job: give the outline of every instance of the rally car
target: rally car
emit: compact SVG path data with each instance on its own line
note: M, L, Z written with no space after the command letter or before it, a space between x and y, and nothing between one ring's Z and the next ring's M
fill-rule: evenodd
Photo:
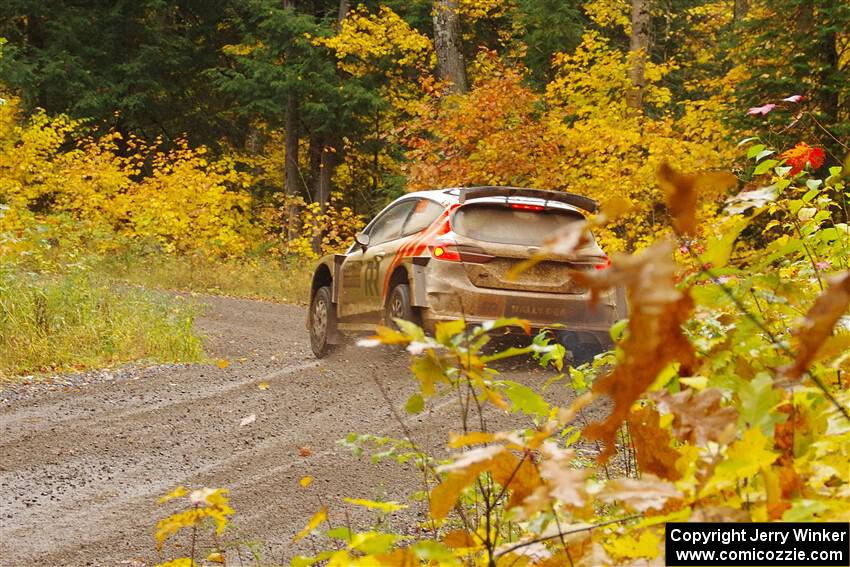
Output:
M589 292L571 279L570 271L604 269L611 263L593 239L570 256L549 258L514 278L506 277L510 269L538 251L546 238L564 225L580 221L598 208L595 200L565 192L508 187L473 187L413 192L400 197L380 212L355 239L354 243L345 253L322 257L312 277L308 326L312 350L317 357L323 357L334 345L340 343L344 332L373 331L377 323L392 325L395 318L413 321L431 332L437 322L463 318L469 325L506 316L529 320L533 328L559 327L575 346L601 350L609 345L608 329L620 315L614 293L605 297L591 308Z

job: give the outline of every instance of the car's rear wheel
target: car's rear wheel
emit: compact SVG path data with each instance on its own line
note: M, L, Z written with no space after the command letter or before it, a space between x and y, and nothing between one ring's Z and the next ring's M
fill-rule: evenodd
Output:
M594 340L582 340L578 333L563 330L556 333L559 343L569 351L567 357L570 364L574 366L593 361L594 357L608 349L598 341Z
M399 328L394 319L401 319L420 324L418 314L411 305L410 294L410 287L406 284L398 284L392 288L385 307L385 318L386 324L395 329Z
M323 358L334 348L329 339L336 331L337 320L335 310L331 300L331 291L329 286L323 286L316 290L311 303L309 317L309 325L311 349L317 358Z

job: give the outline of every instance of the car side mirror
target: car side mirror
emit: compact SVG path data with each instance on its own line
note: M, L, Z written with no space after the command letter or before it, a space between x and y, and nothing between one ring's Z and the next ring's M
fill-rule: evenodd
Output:
M355 235L355 240L357 244L359 244L364 251L369 246L370 238L368 234L360 232Z

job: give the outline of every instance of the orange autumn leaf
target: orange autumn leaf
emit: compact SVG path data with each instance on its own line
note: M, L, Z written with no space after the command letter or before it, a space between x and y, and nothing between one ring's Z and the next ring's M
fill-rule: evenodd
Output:
M815 359L821 346L830 336L840 317L846 313L850 304L850 270L830 277L828 289L819 295L798 328L793 332L798 342L798 350L793 364L783 372L786 377L792 379L799 379Z
M506 451L503 446L492 445L471 450L461 454L453 463L439 467L438 471L448 473L446 478L436 487L432 490L429 498L431 514L434 519L443 520L454 506L462 491L477 478L480 473L489 469L496 458Z
M673 433L678 439L686 441L692 444L703 446L709 441L722 442L734 437L737 412L733 407L719 407L723 396L721 390L714 388L709 388L694 395L694 391L689 389L674 394L664 391L654 393L651 397L662 412L673 414Z
M669 501L682 498L682 493L676 488L674 484L660 479L650 474L643 474L640 479L622 478L616 478L608 481L600 492L598 496L603 502L621 502L628 508L642 513L651 510L663 510Z
M583 433L588 440L602 440L606 447L599 457L600 462L604 462L614 453L617 431L628 415L631 406L652 383L660 372L671 362L679 362L683 373L687 374L696 361L692 346L683 333L681 326L689 317L693 308L693 301L689 294L679 291L675 285L676 265L672 257L672 243L663 240L634 256L618 257L611 268L594 273L573 272L574 276L581 284L590 288L595 296L607 289L620 285L626 285L631 313L627 336L621 344L624 357L622 362L606 375L594 382L593 393L606 394L613 399L614 407L605 421L591 423Z
M632 411L628 419L629 431L635 447L636 458L641 471L653 474L661 478L669 480L677 480L681 477L681 473L675 469L675 464L680 454L670 446L670 433L659 426L659 414L653 409L646 406L637 411Z
M785 160L786 164L791 166L791 174L793 175L802 171L807 165L811 165L812 169L818 169L823 165L825 157L825 153L823 148L813 147L804 142L800 142L793 148L782 153L779 157Z
M467 548L478 547L474 537L468 532L464 530L451 530L443 538L442 543L448 547L453 548Z
M696 213L698 200L701 193L711 192L717 194L730 187L735 185L736 179L734 175L724 172L713 172L698 174L685 174L675 171L666 163L662 163L658 171L658 177L659 183L666 195L668 208L675 221L675 226L680 233L693 236L697 231Z
M507 451L494 461L489 469L494 481L510 492L510 497L505 506L506 510L519 505L541 485L541 480L536 467L529 456L522 459Z
M413 567L422 564L412 548L398 548L388 553L375 556L373 557L381 567Z

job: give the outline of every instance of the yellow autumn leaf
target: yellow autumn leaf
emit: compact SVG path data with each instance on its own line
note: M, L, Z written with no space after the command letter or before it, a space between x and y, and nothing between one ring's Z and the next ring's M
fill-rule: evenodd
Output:
M458 448L466 446L487 443L494 441L496 438L495 434L484 432L472 432L465 434L460 434L450 433L448 447L451 448Z
M196 563L190 558L179 558L163 563L158 564L154 567L197 567L197 563Z
M348 503L366 507L366 508L379 510L386 513L394 512L408 507L407 506L394 502L379 502L366 499L356 499L345 497L344 501Z
M226 564L226 560L224 554L220 552L212 552L207 556L206 560L210 562L221 564Z
M327 519L327 507L323 506L320 510L313 515L305 528L301 531L293 538L293 542L297 542L305 537L318 527L321 523Z
M746 431L741 439L733 443L727 450L726 458L717 465L711 478L701 493L701 497L710 494L715 490L730 486L735 486L739 480L751 478L758 474L761 469L769 467L780 455L770 449L771 440L764 435L760 427L755 427Z
M605 542L604 546L611 555L618 558L654 558L658 556L661 540L655 532L650 530L644 530L637 539L633 534L621 536L616 536L612 539Z
M299 482L300 486L304 488L308 487L313 481L314 480L312 476L304 476Z
M262 382L261 382L257 385L258 389L262 390L264 391L269 389L269 383L265 381L264 381Z
M186 488L182 486L179 486L171 492L161 497L158 502L160 505L173 499L179 498L189 493Z
M221 369L223 369L227 368L230 364L229 360L224 359L220 359L216 361L216 366Z

